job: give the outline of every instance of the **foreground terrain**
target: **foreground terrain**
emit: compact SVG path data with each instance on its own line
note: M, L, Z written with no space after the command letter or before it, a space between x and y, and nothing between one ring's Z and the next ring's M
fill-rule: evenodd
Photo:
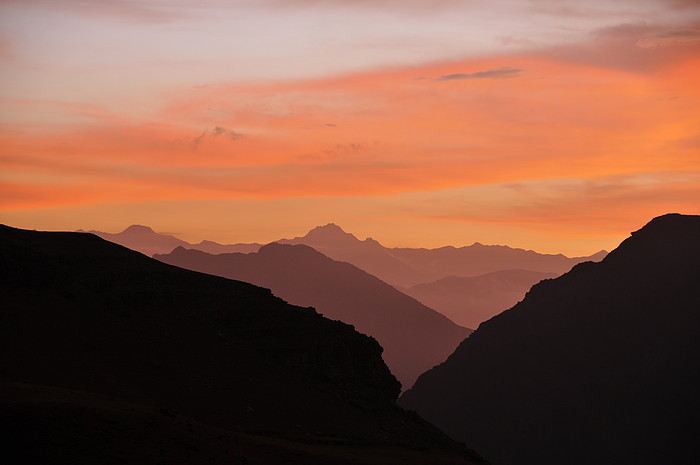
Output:
M0 279L3 301L0 317L0 377L2 381L1 414L7 430L8 454L17 456L19 462L70 463L210 463L233 456L233 463L330 463L390 463L398 457L408 463L469 463L479 458L413 414L405 412L394 404L400 387L381 359L381 347L372 339L356 332L351 326L323 318L312 309L291 306L261 287L171 267L89 234L32 232L1 226L0 231Z

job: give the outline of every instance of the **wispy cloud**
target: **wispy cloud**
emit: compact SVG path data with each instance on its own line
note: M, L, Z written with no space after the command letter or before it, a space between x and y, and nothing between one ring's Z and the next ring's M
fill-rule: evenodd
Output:
M213 136L216 137L221 136L225 136L231 140L237 140L243 137L243 135L235 131L225 128L221 126L216 126L212 131Z
M30 10L51 10L83 16L96 16L126 19L141 22L148 22L165 23L192 17L192 12L185 8L177 8L186 6L186 3L175 4L150 0L1 0L0 5L14 6Z
M194 151L197 150L207 137L218 138L223 136L226 139L233 141L237 141L244 137L241 133L235 131L221 126L215 126L211 131L207 130L203 131L197 136L193 140L192 150Z
M646 35L638 40L635 45L642 48L652 48L677 45L700 44L700 29L690 28L683 29L674 29L661 31Z
M523 69L512 67L500 67L502 68L492 69L470 73L460 73L444 75L435 80L440 81L467 80L478 79L499 79L520 77L520 73L524 71Z

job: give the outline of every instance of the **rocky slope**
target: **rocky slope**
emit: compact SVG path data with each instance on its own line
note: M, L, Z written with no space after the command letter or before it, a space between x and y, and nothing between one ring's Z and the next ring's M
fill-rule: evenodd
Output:
M399 403L415 410L456 438L468 440L493 463L507 465L549 465L694 463L697 455L696 446L700 431L700 368L700 216L670 215L660 216L635 233L599 263L582 263L561 277L536 284L521 303L482 324L444 363L421 376L413 388L403 395Z

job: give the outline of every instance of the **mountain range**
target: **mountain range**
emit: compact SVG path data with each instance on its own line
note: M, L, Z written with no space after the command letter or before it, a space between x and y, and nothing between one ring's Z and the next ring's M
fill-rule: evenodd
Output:
M457 439L467 440L496 465L552 465L696 463L697 459L697 439L700 435L700 315L700 217L671 214L656 218L628 238L599 263L583 262L561 277L542 281L531 289L521 303L483 323L445 362L422 375L411 389L403 394L399 404L416 411Z
M293 464L474 463L479 458L412 413L405 412L394 404L401 387L382 360L380 344L343 323L326 319L312 309L291 306L261 287L170 266L90 234L35 232L0 226L0 290L4 299L0 314L0 414L3 421L3 455L19 463L289 463Z
M470 277L501 270L519 269L560 274L567 271L575 264L583 261L600 260L607 252L601 251L591 256L570 258L560 254L554 255L497 245L483 245L477 242L470 246L458 247L448 246L434 249L416 248L387 248L369 237L362 241L332 223L313 229L303 237L279 240L278 243L303 244L308 245L334 259L351 263L392 285L403 288L422 283L432 282L450 276Z
M110 233L92 230L87 231L79 230L76 232L86 232L94 234L106 240L140 252L148 256L151 256L157 253L167 253L178 247L182 247L200 250L214 254L240 252L245 253L256 252L263 244L221 244L216 242L205 240L195 244L187 242L169 234L157 233L150 227L141 225L131 225L124 230L118 233Z
M544 279L556 277L556 273L541 272L524 270L502 270L475 277L468 277L450 276L431 283L419 284L400 290L441 313L461 325L475 329L482 322L511 307L521 300L532 286Z
M209 254L196 250L187 250L179 246L171 254L153 255L157 260L184 268L243 281L271 289L274 294L295 305L313 307L324 316L351 324L359 331L376 338L384 349L383 357L389 367L405 388L409 388L420 374L445 360L472 330L457 325L444 316L353 265L333 260L308 246L273 243L261 248L258 253Z
M449 276L472 277L496 271L516 269L560 274L566 272L574 265L583 261L600 261L608 252L600 251L590 256L569 258L561 254L541 254L533 251L498 245L485 245L478 243L461 247L448 246L434 249L416 248L388 248L371 238L361 240L332 223L312 229L304 236L274 241L283 244L305 244L335 260L350 263L392 285L404 288L418 284L432 282ZM113 234L96 231L88 231L105 239L139 251L148 255L168 253L177 247L200 250L209 253L255 253L262 245L257 243L224 245L209 241L191 244L169 235L156 233L149 227L132 225L120 233Z
M307 245L335 260L350 263L415 298L425 305L442 313L462 325L475 328L484 321L520 301L530 286L544 277L562 274L581 261L600 261L608 252L602 251L590 256L570 258L560 254L551 255L505 246L475 244L462 247L444 247L435 249L389 248L370 238L360 240L333 223L311 229L305 236L275 241L282 244ZM224 245L209 241L191 244L169 235L157 233L147 226L132 225L122 232L115 234L91 231L103 238L149 255L169 253L177 247L204 251L211 254L230 253L255 253L263 246L258 243Z

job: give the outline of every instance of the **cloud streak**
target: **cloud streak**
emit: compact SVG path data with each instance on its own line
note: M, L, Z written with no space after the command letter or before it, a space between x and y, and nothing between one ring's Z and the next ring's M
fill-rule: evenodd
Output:
M677 29L661 31L646 35L638 40L635 44L637 47L646 48L651 48L683 45L700 44L700 29L689 28L685 29Z
M496 69L492 69L470 73L459 73L443 75L436 79L436 81L451 81L462 80L485 79L503 79L520 77L521 74L524 70L520 68L510 67L501 67Z

